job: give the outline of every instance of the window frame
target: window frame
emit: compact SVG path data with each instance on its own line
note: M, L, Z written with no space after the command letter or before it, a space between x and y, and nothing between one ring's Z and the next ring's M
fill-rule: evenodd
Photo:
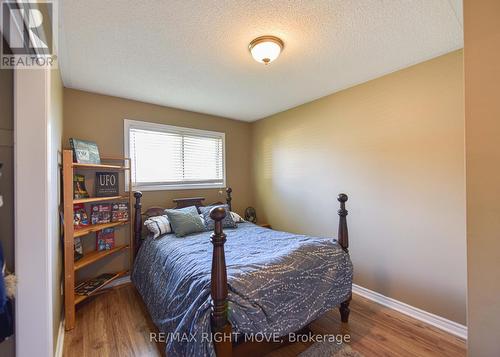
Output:
M124 119L124 149L125 157L130 157L130 129L138 129L173 133L171 132L184 133L190 135L194 135L222 138L222 161L223 175L222 184L218 183L189 183L175 184L157 183L144 185L144 184L137 185L132 181L132 190L151 191L178 190L201 189L218 189L226 187L226 148L225 133L177 126L128 119ZM129 170L125 171L125 189L129 191L129 175L131 172L132 168ZM132 158L130 162L132 163Z

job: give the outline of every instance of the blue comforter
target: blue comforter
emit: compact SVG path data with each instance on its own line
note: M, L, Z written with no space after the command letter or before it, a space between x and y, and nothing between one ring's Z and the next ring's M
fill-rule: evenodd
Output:
M352 279L352 265L349 257L333 239L317 238L266 229L250 223L240 223L236 229L224 229L227 236L225 247L229 292L229 319L235 332L245 334L267 333L282 336L298 330L347 299L351 293ZM204 232L177 239L172 233L156 239L147 238L141 246L136 259L132 276L132 280L142 297L154 322L166 341L167 356L215 356L213 345L210 339L210 282L212 247L209 237L212 232Z

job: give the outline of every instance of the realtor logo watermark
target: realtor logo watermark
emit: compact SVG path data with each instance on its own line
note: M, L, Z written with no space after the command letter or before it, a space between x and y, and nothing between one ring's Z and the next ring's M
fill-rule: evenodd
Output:
M0 29L5 40L1 45L1 55L0 68L31 68L50 67L54 68L57 64L55 50L57 42L57 21L58 17L56 4L52 0L40 1L30 1L18 2L14 0L2 0L0 11ZM6 41L9 46L5 46Z

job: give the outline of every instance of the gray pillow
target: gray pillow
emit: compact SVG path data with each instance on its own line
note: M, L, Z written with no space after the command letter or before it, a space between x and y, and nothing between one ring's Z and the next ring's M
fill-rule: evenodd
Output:
M230 213L228 205L227 204L225 205L220 205L212 206L200 207L201 214L203 215L204 220L206 229L209 230L214 230L215 222L210 216L210 210L215 207L222 207L225 209L226 215L225 217L222 221L222 227L225 228L237 228L237 225L233 219L231 214Z
M184 208L180 209L169 209L165 210L166 214L174 232L177 237L182 237L192 233L202 232L205 231L205 227L196 207L194 206Z

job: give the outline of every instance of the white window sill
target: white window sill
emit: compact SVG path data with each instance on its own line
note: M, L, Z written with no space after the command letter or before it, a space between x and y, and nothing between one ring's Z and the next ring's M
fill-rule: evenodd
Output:
M160 191L181 190L207 189L223 189L227 186L224 184L216 184L218 185L210 184L193 184L189 185L133 185L132 190L135 191Z

